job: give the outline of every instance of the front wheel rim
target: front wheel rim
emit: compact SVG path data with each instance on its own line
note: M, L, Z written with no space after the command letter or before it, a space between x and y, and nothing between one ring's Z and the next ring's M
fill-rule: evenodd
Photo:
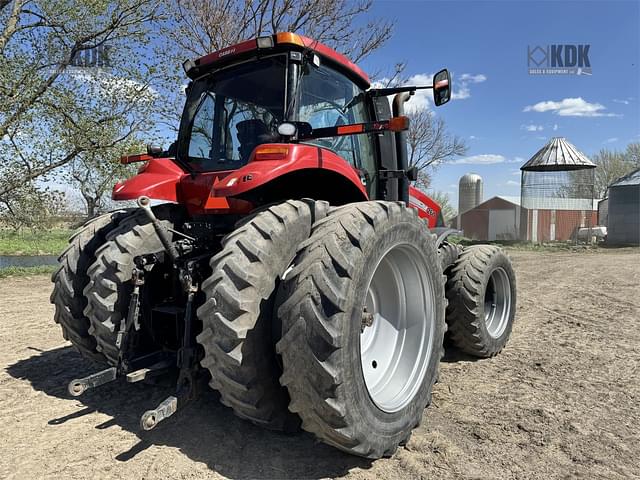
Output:
M511 286L509 277L506 272L501 266L491 272L485 292L484 305L484 319L487 331L491 337L498 338L503 334L508 324L511 313L512 304L511 297Z
M363 318L360 339L360 356L363 375L368 394L377 407L386 412L392 413L400 410L410 403L420 390L432 355L436 324L435 289L422 254L411 244L400 244L392 247L381 257L369 281L362 313Z

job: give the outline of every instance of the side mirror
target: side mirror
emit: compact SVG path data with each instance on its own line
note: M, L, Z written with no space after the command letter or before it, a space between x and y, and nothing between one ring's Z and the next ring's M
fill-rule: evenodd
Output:
M446 103L450 100L451 94L451 86L450 77L449 73L447 69L443 69L436 74L433 79L433 88L434 102L437 107Z

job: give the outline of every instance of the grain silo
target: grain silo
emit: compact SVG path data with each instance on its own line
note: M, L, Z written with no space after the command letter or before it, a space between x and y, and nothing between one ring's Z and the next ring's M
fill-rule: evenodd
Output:
M473 208L482 203L483 197L483 183L482 179L479 175L472 173L468 173L459 179L459 202L458 211L459 215Z
M520 222L521 232L521 239L537 242L577 240L580 228L590 228L597 223L597 200L594 204L594 172L596 165L574 146L564 138L557 137L552 139L536 153L522 166L521 199L522 217Z
M483 185L482 178L478 175L474 173L468 173L460 178L459 183L458 208L458 214L456 220L456 226L458 229L462 229L462 214L474 208L482 202L483 196Z
M619 179L609 186L608 217L608 224L607 243L617 245L640 245L640 169L638 169Z

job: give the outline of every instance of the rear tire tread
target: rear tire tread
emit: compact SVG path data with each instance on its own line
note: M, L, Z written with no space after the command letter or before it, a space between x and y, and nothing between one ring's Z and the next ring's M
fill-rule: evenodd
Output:
M484 280L486 268L490 265L492 256L504 253L501 248L491 245L477 245L464 248L457 261L449 272L446 290L446 294L449 301L446 317L452 343L459 349L466 353L482 358L489 358L498 354L504 347L508 339L508 334L500 344L493 342L488 342L486 336L483 332L483 324L484 320L481 306L484 301ZM515 309L515 298L511 309ZM511 324L507 327L510 333Z
M408 440L412 428L421 420L413 418L407 431L399 432L393 441L378 441L374 432L365 432L357 426L348 409L348 393L334 354L346 344L346 337L335 324L344 310L345 294L349 292L356 264L365 260L360 240L370 225L375 231L382 222L394 217L413 222L418 213L398 203L382 202L363 202L333 209L327 218L316 223L311 237L302 246L296 258L294 267L281 287L278 312L283 324L283 335L276 348L283 359L284 371L279 383L287 387L292 399L289 409L301 416L303 429L312 433L328 444L347 452L370 458L378 458L392 455L399 444ZM443 302L438 307L443 314L447 299L442 296L435 302ZM439 360L444 354L440 338L440 346L435 346ZM425 225L425 233L435 245L435 235L430 235ZM428 386L430 392L437 375ZM446 277L442 276L442 286Z
M221 251L211 259L210 264L213 274L201 284L206 300L197 313L203 324L203 331L197 338L206 353L201 363L211 374L210 386L220 392L222 403L231 408L237 416L273 430L295 431L299 428L300 418L288 411L289 397L286 391L278 382L279 373L272 341L272 299L278 280L292 260L300 243L308 238L314 220L327 214L328 204L321 202L289 200L262 210L252 218L242 220L239 227L223 239Z
M106 363L106 359L96 348L96 339L89 333L90 321L84 313L87 301L83 293L84 289L89 282L88 269L95 259L96 252L105 241L106 235L118 225L126 215L131 213L127 210L117 210L92 219L87 222L70 237L69 244L59 257L60 266L51 277L54 287L50 300L55 306L54 320L61 326L64 338L70 341L83 356L98 363Z
M96 349L105 356L109 364L116 365L118 360L118 350L115 344L116 331L127 312L130 292L132 287L130 283L134 257L143 253L159 252L163 249L153 226L144 212L139 210L125 219L106 236L106 241L96 252L95 261L88 270L89 282L83 291L88 301L84 313L91 323L89 333L96 339ZM171 206L161 205L154 208L155 215L167 226L171 223Z

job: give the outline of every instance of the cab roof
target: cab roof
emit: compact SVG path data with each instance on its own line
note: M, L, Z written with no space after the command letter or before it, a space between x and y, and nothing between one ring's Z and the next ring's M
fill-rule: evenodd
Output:
M310 50L331 63L348 76L362 88L366 89L370 87L370 80L367 74L345 56L337 52L333 49L317 41L301 35L289 32L282 32L270 36L260 37L244 41L204 56L197 59L189 65L189 61L185 62L185 71L190 78L195 78L211 68L234 62L241 57L246 57L257 51L277 50Z

